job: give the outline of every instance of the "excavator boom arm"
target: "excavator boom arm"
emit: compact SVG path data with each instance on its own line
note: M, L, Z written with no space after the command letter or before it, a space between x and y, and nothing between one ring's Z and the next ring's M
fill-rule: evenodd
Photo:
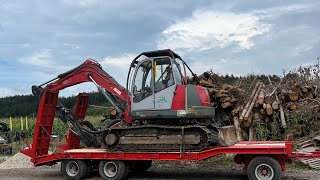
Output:
M48 85L44 88L47 90L54 91L58 91L66 88L72 86L85 82L94 82L98 87L99 91L101 91L101 87L108 92L102 94L109 96L108 100L114 105L120 106L121 111L125 111L126 107L125 103L127 102L127 90L122 86L111 76L102 69L101 65L92 59L88 59L83 63L79 66L66 72L62 74L58 75L58 77L48 82L47 81Z
M98 84L106 90L124 101L127 101L127 94L126 89L122 86L111 76L103 70L100 64L93 60L89 59L84 62L84 63L77 67L65 73L58 75L58 80L49 84L46 88L47 89L48 88L53 91L58 91L77 84L85 82L92 82L90 78L88 76L90 75L96 82Z

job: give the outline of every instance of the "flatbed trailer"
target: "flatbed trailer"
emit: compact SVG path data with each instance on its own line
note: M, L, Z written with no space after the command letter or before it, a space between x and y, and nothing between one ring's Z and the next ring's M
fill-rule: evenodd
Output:
M41 99L34 133L32 147L27 141L27 148L20 151L24 154L30 157L35 166L49 165L53 165L58 162L61 162L61 172L69 179L81 179L85 177L90 173L92 169L98 169L100 175L103 179L114 180L126 179L129 171L136 172L142 172L148 169L154 160L167 161L199 161L214 157L223 154L235 154L234 160L236 164L244 164L243 168L247 173L249 179L281 179L282 172L286 170L286 163L290 162L294 159L303 158L307 159L320 158L320 151L299 153L293 151L292 142L290 137L285 141L269 141L239 142L233 146L225 147L215 147L199 152L190 152L181 150L180 152L131 152L109 151L105 149L89 148L80 148L80 139L70 130L66 140L66 144L58 146L58 151L48 154L53 122L58 96L57 92L46 91ZM74 109L74 114L83 119L87 108L88 98L87 94L80 94L76 102Z
M290 162L294 159L303 159L320 158L320 152L298 153L292 151L292 141L267 141L263 142L259 141L253 142L249 142L243 141L229 147L216 147L200 152L114 152L103 149L88 148L64 150L37 157L32 160L35 166L49 165L53 165L58 162L62 162L61 169L68 179L80 179L87 176L92 169L98 169L100 174L103 179L125 179L129 171L140 172L140 173L148 169L151 165L151 161L199 161L215 157L215 156L223 154L233 154L235 163L244 165L243 168L247 173L249 179L278 179L282 177L282 172L286 170L286 163Z

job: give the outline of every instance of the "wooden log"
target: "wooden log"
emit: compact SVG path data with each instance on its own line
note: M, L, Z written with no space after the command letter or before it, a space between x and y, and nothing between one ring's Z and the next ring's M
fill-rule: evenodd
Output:
M243 122L242 121L247 112L249 108L251 103L252 103L254 97L257 91L260 86L260 82L257 82L254 88L252 93L249 98L244 108L243 109L239 119L239 122Z
M279 103L277 101L273 101L272 105L271 105L274 110L280 109L279 108Z
M226 97L221 97L220 100L220 102L231 102L231 97L225 96Z
M263 85L260 85L257 90L255 95L254 96L250 105L244 117L249 117L250 112L251 112L256 101L261 90L262 86Z
M318 113L320 108L319 105L314 106L312 108L312 112L314 113Z
M223 102L225 103L221 103L221 107L224 108L224 109L233 105L233 103L229 102Z
M221 88L225 90L229 90L233 88L234 87L228 84L223 84L222 83Z
M281 92L282 95L286 97L288 95L288 91L284 89L282 89Z
M263 105L265 96L265 91L263 88L260 92L259 96L258 97L258 102L257 100L258 104Z
M294 85L294 87L292 89L292 91L297 93L298 94L302 92L302 87L298 84Z
M270 105L273 103L274 99L273 100L272 96L265 96L265 102Z
M233 98L231 98L230 102L233 103L237 102L237 99Z
M255 141L255 137L256 137L255 133L254 128L252 125L249 129L249 141Z
M208 88L216 88L217 86L213 84L212 83L207 81L203 79L202 78L199 82L200 85ZM190 80L188 81L194 82L196 81Z
M280 117L281 123L283 128L286 128L286 124L284 112L283 107L280 103Z
M200 80L200 84L201 86L205 86L209 85L209 86L213 84L207 82L206 80L202 79Z
M256 108L260 107L260 104L258 102L258 100L257 100L254 106Z
M313 99L314 97L312 93L311 92L307 92L306 94L306 98Z
M234 116L235 116L239 113L242 108L242 106L236 106L236 108L235 108L231 111L231 115Z
M296 103L292 102L290 102L290 104L289 102L287 106L288 108L288 109L293 111L297 110L298 107Z
M241 94L244 94L246 92L244 90L238 87L234 87L236 86L232 87L229 91Z
M278 96L277 94L279 101L280 99L283 103L286 99L286 96L282 94L279 94Z
M266 108L265 108L267 115L272 115L273 113L273 109L271 105L270 104L266 104Z
M111 110L115 107L109 107L94 105L89 105L89 106L94 108L95 109L106 109Z
M117 113L118 112L114 109L113 108L110 112L111 115L115 116Z
M288 99L291 101L295 101L299 100L299 94L298 93L293 91L294 90L289 90L288 93Z
M252 125L252 121L253 117L252 113L250 113L249 117L246 118L246 116L243 122L241 123L246 127L250 127Z
M208 90L210 94L215 93L217 93L219 90L215 88L207 88L207 90Z
M305 86L302 88L302 92L307 93L310 89L310 87L309 86Z
M284 112L282 104L281 103L279 107L280 109L280 116L281 124L283 128L286 128L286 124ZM280 101L277 93L275 93L276 100L279 105L279 103ZM285 99L285 92L283 92L282 94L281 92L281 97L283 97L283 99L280 99L284 101ZM269 76L268 75L268 80L271 86L273 86L272 81L271 81ZM281 81L282 83L282 80Z
M219 90L219 91L215 93L216 97L220 97L227 96L225 95L229 92L226 90Z
M259 111L255 111L255 113L252 119L251 125L249 129L249 141L254 141L256 140L256 136L253 124L254 124L255 121L259 121L261 118L261 113L260 115Z
M259 111L260 113L263 117L267 115L266 111L264 110L266 109L261 108Z
M261 115L257 110L254 114L253 118L256 120L262 119L261 118L262 116Z
M239 141L243 141L242 132L240 125L239 120L237 116L234 116L233 119L236 132L237 140Z

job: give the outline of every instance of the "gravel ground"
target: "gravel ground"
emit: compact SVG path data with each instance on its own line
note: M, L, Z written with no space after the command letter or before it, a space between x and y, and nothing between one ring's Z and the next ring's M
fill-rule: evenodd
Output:
M18 153L11 157L5 157L5 161L0 164L0 169L13 169L26 168L30 168L34 167L32 163L30 162L30 158L24 154Z
M131 174L128 178L133 180L150 179L156 180L161 179L170 179L174 180L183 179L218 179L227 180L234 179L238 180L247 179L246 174L242 170L242 166L234 164L227 163L220 164L219 161L207 161L203 162L155 162L151 168L148 171L141 175ZM61 173L59 166L49 167L42 167L34 168L27 157L19 153L11 157L0 156L0 161L0 179L6 180L35 179L33 180L48 179L52 179L56 180L61 179L65 179ZM318 180L320 176L320 171L318 170L301 169L289 168L284 174L284 180ZM100 179L98 172L94 172L89 179Z

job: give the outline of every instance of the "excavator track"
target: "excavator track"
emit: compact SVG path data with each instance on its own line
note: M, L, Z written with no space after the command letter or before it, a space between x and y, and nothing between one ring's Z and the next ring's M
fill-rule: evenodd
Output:
M196 125L184 126L175 126L153 125L145 125L143 126L136 126L121 128L116 128L107 130L102 137L102 140L108 150L129 151L186 151L200 151L206 149L211 146L218 144L218 134L216 130L207 126Z

